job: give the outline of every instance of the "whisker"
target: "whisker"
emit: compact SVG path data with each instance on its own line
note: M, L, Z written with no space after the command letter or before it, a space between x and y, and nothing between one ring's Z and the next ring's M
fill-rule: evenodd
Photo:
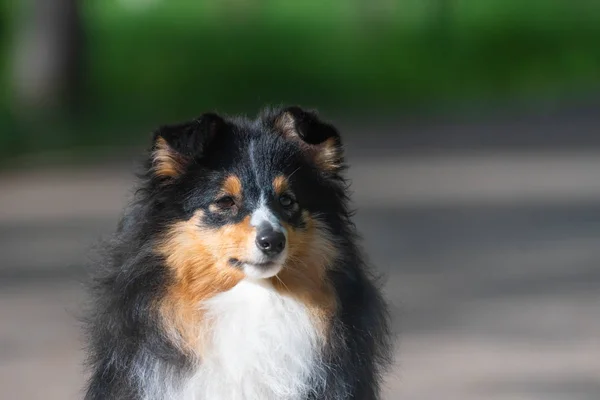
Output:
M285 288L289 293L290 289L287 286L281 279L278 275L275 275L275 276L278 280Z
M300 166L294 170L288 177L288 181L298 170L300 170L302 166Z

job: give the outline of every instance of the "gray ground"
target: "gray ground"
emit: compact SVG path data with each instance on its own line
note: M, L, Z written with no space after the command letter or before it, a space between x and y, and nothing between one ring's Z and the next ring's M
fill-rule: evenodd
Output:
M596 400L600 398L600 153L598 142L600 118L589 112L563 112L559 115L503 116L476 122L401 122L368 129L348 124L346 131L369 131L369 136L351 136L348 143L359 226L372 261L386 277L386 293L393 306L397 362L387 381L386 399L413 400L521 400ZM3 399L80 399L83 380L81 344L74 316L84 299L78 280L90 246L114 227L120 209L127 196L131 179L130 166L119 164L78 168L37 168L0 173L0 388Z

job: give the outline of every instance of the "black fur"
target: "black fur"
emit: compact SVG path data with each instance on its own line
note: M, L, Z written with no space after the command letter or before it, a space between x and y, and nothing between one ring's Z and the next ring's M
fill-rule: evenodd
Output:
M268 171L275 170L293 174L293 184L302 208L323 215L341 250L329 276L337 295L339 306L331 324L331 333L323 356L327 370L326 384L308 398L316 400L375 400L379 398L379 387L384 370L390 361L391 349L387 308L357 246L357 237L348 206L347 184L342 175L343 165L334 172L325 174L307 158L299 144L283 136L275 127L276 120L284 111L293 114L301 138L309 145L317 145L332 137L340 147L341 139L333 126L321 122L315 114L292 108L264 111L255 121L242 118L222 118L213 114L206 114L192 122L160 128L155 134L153 144L159 136L186 159L185 174L168 182L154 174L150 156L133 205L126 210L118 229L100 262L94 265L91 291L93 303L86 323L89 340L89 363L92 373L86 393L86 400L115 399L142 399L135 374L139 374L139 363L144 357L155 358L176 372L175 376L183 380L192 366L190 360L162 335L158 316L151 304L162 295L171 278L164 266L164 260L153 251L157 238L171 222L188 218L199 208L206 209L214 197L218 182L228 171L234 171L244 179L244 172L248 161L243 157L252 139L259 155L256 162L268 181ZM216 226L228 223L222 216L216 216L209 222ZM296 215L285 215L290 224L301 224Z

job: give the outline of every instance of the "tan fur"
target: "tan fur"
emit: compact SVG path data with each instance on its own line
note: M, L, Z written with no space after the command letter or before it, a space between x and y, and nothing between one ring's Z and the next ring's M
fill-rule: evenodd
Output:
M241 200L242 192L242 184L239 178L234 175L229 175L225 180L222 187L222 191L224 195L228 195L236 198Z
M278 195L284 194L287 189L288 191L288 182L286 178L284 176L280 175L275 178L272 183L274 191Z
M175 223L157 251L165 257L167 266L173 274L173 281L159 307L166 328L176 343L181 343L184 350L195 352L203 346L198 341L201 336L202 317L201 302L233 287L244 278L243 272L228 263L230 258L244 259L244 251L248 248L248 241L255 236L254 228L250 225L248 217L238 224L225 226L219 229L204 228L201 224L202 212L197 212L190 220Z
M253 248L256 229L250 225L250 215L238 224L226 225L218 229L207 228L202 225L203 212L199 211L189 220L175 223L165 236L157 251L165 257L166 263L174 278L158 308L166 330L173 341L181 346L183 350L200 358L205 343L202 330L206 328L201 305L203 301L232 288L244 278L244 273L228 263L231 258L242 260L247 259L246 254ZM292 296L307 305L309 311L322 329L325 337L330 317L336 307L336 300L333 289L327 278L327 271L336 254L336 249L331 238L320 222L305 212L303 217L307 226L297 229L285 225L288 235L288 256L282 270L276 277L270 278L276 290L282 294Z
M296 129L294 117L291 113L286 112L277 118L274 124L276 130L283 134L284 137L296 141L300 146L308 157L322 170L329 172L335 172L341 167L340 162L342 154L342 149L337 144L334 138L330 138L319 144L313 145L305 142L300 136Z
M240 179L234 175L229 175L224 181L218 196L228 196L232 197L236 201L236 205L230 209L230 212L236 213L239 210L237 205L242 203L242 192L243 188ZM222 211L216 204L212 204L208 206L210 211L214 213Z
M296 229L286 226L288 233L288 258L281 272L275 277L271 278L272 283L280 293L292 296L303 302L317 321L322 327L324 335L328 327L328 322L336 307L336 300L333 289L327 278L327 272L337 252L336 248L328 234L317 220L311 218L306 211L303 216L306 222L306 227L302 229Z
M320 168L324 170L332 172L337 170L341 167L340 162L341 154L341 150L336 144L334 139L331 138L318 145L319 151L315 155L315 161Z
M287 112L279 116L275 121L274 125L276 130L282 133L285 137L297 136L295 125L295 120L292 114Z
M185 166L189 160L184 156L178 153L170 147L166 141L161 137L159 137L156 142L155 149L152 154L153 164L153 168L155 175L165 178L175 178L179 176L184 172Z

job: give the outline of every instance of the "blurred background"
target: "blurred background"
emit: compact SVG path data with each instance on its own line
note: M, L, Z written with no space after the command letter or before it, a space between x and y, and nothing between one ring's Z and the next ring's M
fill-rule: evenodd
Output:
M84 299L81 283L90 248L114 229L120 212L131 193L134 173L152 130L159 124L191 118L207 111L254 115L265 104L298 104L315 108L341 128L346 144L359 227L372 262L382 274L393 313L397 363L387 378L385 400L600 399L600 2L589 0L253 0L0 0L0 313L0 391L3 399L80 399L84 380L82 344L75 317Z

